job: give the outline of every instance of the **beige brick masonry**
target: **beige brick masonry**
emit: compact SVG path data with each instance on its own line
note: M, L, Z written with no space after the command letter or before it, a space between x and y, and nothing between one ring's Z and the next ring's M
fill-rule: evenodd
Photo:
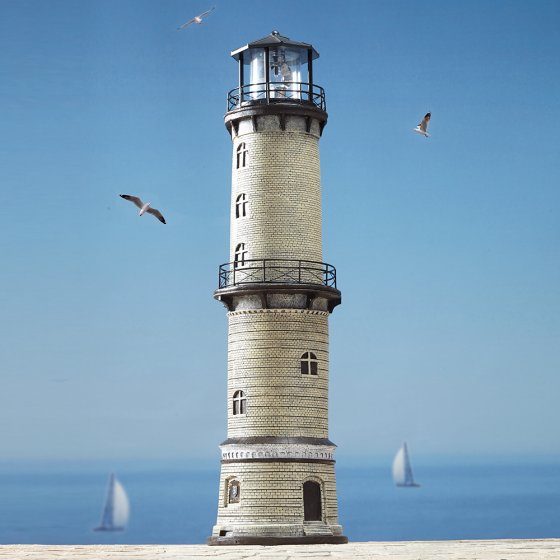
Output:
M219 495L218 517L214 535L221 530L232 530L238 535L246 534L256 535L279 531L280 525L285 536L304 536L302 488L306 479L321 483L324 515L324 520L335 534L341 534L338 519L334 465L309 463L235 463L222 465L222 482ZM241 499L239 503L228 504L227 495L228 480L235 479L239 481L241 489Z
M328 312L318 311L281 309L241 311L229 313L228 356L228 438L262 436L296 436L322 438L328 438ZM301 356L307 352L314 352L318 362L318 375L301 374ZM243 391L246 397L246 415L233 415L233 396L236 391Z
M319 139L317 135L305 132L305 120L301 117L292 117L293 126L281 132L279 124L272 125L279 117L261 117L261 119L276 119L270 123L267 130L255 132L251 129L244 133L240 133L246 127L240 127L240 132L233 142L232 191L230 246L230 261L234 261L237 244L244 243L248 259L283 258L322 261L321 202ZM246 216L236 217L236 202L240 194L245 194L246 204ZM244 167L237 168L237 150L242 143L247 151Z

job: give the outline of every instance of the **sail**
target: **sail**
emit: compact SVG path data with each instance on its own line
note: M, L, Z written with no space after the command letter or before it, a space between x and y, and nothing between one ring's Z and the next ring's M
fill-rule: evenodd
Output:
M420 486L415 483L411 467L406 443L401 447L398 451L394 459L392 468L393 480L397 486L414 487Z
M406 478L405 474L404 457L404 447L401 447L398 451L394 459L392 469L392 473L394 482L398 485L404 485Z
M122 484L118 481L113 473L110 476L105 504L103 510L100 525L94 530L101 531L114 531L123 530L127 525L129 514L129 503L127 495Z
M129 513L129 500L122 484L115 478L114 480L113 503L113 526L117 528L124 529L128 523Z

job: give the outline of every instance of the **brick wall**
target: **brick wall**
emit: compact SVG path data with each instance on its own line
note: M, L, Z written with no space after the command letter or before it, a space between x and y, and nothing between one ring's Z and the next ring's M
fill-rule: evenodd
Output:
M240 243L245 243L248 259L283 258L322 261L320 164L318 124L312 128L313 133L305 133L305 119L301 117L288 117L285 131L281 130L278 116L264 116L257 119L258 127L255 133L250 119L241 122L238 135L233 139L231 225L230 240L230 261L234 260L235 247ZM236 217L236 200L241 193L246 194L246 217ZM237 149L243 142L247 151L245 167L237 168Z
M220 486L217 530L232 528L240 535L246 532L253 534L277 532L276 524L282 524L286 535L301 536L303 532L303 483L307 480L318 481L322 488L322 505L325 521L332 528L332 534L342 534L338 519L334 466L325 464L269 462L259 463L226 464L222 466L222 482ZM227 493L228 484L233 478L240 482L240 502L236 504L228 504Z
M323 438L328 437L328 313L322 311L267 309L263 310L229 312L228 355L228 438L255 436L301 436ZM301 374L300 357L307 351L314 352L318 361L318 375ZM245 416L233 415L232 398L236 390L243 390L247 399L247 411Z

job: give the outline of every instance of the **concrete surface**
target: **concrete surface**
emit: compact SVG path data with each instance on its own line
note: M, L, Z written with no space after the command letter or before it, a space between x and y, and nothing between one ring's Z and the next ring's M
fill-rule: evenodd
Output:
M216 558L222 560L268 559L273 560L325 559L350 560L362 559L401 560L537 560L560 559L560 539L545 539L541 540L441 541L403 542L378 542L350 543L346 545L299 545L266 547L262 546L216 547L209 547L205 545L109 545L0 545L0 560L49 560L53 559L102 560L110 559L121 560L191 560Z

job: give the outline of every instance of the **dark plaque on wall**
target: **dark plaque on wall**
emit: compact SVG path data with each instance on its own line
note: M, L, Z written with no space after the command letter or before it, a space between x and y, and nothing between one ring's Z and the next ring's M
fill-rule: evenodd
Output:
M240 499L240 488L239 481L235 480L234 480L232 481L231 481L229 486L228 501L230 504L233 503L239 503Z

